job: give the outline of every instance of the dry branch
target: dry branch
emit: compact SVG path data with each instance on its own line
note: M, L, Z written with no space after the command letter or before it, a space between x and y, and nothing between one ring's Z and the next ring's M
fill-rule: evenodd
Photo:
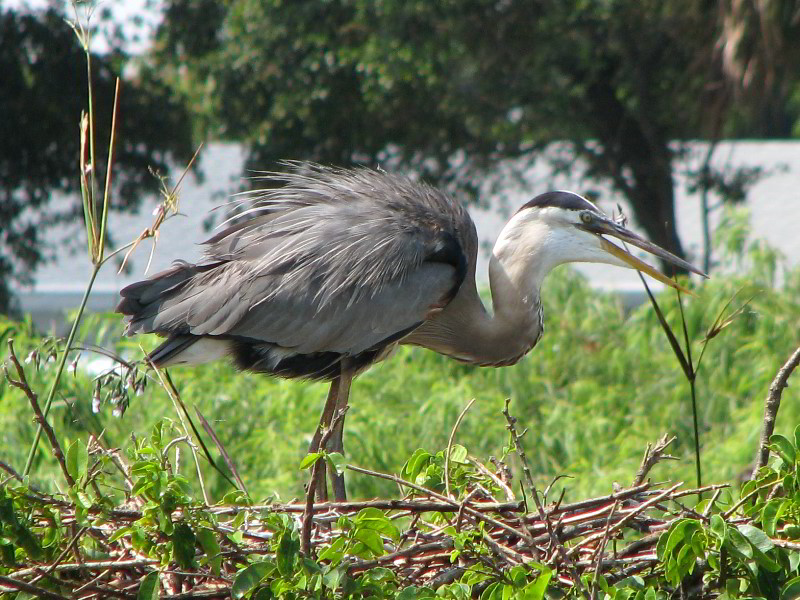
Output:
M49 440L53 454L58 461L65 479L70 487L74 486L75 482L68 470L63 452L52 428L47 421L39 405L37 395L28 384L24 369L20 363L15 353L13 345L13 339L8 339L7 343L9 352L9 357L16 370L18 379L13 379L8 372L7 367L3 365L5 376L10 385L23 391L28 399L35 415L35 419L43 429Z
M765 403L765 408L759 447L751 477L756 480L759 469L766 465L769 455L769 443L774 429L783 389L788 386L788 380L792 372L800 363L800 347L798 347L778 372L770 386Z

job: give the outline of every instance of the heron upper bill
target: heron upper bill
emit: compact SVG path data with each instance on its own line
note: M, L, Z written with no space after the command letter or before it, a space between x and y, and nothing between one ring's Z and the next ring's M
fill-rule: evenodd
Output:
M605 251L626 263L633 268L646 274L666 285L687 293L691 293L685 288L650 265L639 259L619 246L602 237L602 235L611 236L640 248L672 264L705 277L707 275L686 261L645 239L615 222L608 220L599 220L582 227L598 236L602 247Z

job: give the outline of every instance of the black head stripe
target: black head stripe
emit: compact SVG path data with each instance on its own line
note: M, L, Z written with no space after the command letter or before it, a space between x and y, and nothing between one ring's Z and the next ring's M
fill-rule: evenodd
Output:
M537 208L554 207L562 209L575 211L588 210L597 211L597 208L591 203L575 193L564 191L551 191L543 194L539 195L525 203L519 210L527 208Z

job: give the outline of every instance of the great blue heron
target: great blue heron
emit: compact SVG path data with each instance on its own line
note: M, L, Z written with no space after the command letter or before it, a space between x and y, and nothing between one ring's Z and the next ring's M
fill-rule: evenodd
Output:
M480 367L516 364L538 341L544 329L540 290L544 277L557 265L569 262L598 262L636 269L672 287L678 284L602 236L618 238L682 268L703 275L697 268L607 218L594 204L574 193L559 191L544 193L524 204L503 228L491 254L489 274L493 311L487 311L478 294L475 277L478 242L475 225L464 207L441 191L405 177L365 168L346 170L299 163L287 173L266 175L270 188L258 193L241 218L206 241L205 259L196 264L177 262L172 268L123 289L117 311L128 316L127 334L155 333L168 338L149 355L156 367L203 363L230 356L237 368L280 376L332 380L327 402L310 451L319 450L320 434L338 410L347 405L351 378L386 356L397 343L421 346ZM343 452L341 421L327 449ZM335 499L344 500L344 480L333 476ZM319 493L326 497L324 482Z

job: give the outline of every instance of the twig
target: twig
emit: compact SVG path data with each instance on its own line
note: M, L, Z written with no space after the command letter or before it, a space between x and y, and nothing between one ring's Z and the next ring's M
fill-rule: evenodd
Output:
M378 500L346 502L339 503L333 502L315 503L313 509L316 514L334 510L338 513L346 513L357 512L365 508L376 508L384 510L391 510L410 511L418 513L425 512L450 512L457 504L451 500L444 502L438 502L421 500L378 499ZM292 512L305 512L305 503L293 503L291 504L269 504L246 506L234 506L212 507L208 511L217 515L235 515L244 510L253 511ZM495 502L483 502L471 505L474 509L486 512L523 512L522 501L501 503Z
M616 532L625 524L639 514L657 504L665 498L669 496L681 486L684 482L679 482L670 488L660 493L653 498L643 503L619 521L611 528L610 533ZM569 550L568 554L572 555L577 552L580 548L602 537L602 533L589 536L573 547Z
M218 437L210 424L200 412L198 408L195 405L195 412L200 421L203 428L215 444L226 463L238 485L240 490L249 498L249 494L245 485L239 474L238 470L235 465L224 446Z
M759 446L751 478L756 479L759 470L766 465L769 455L769 445L774 429L783 389L788 386L788 380L792 372L800 363L800 347L798 347L779 371L770 386L766 400Z
M781 483L781 479L776 479L755 488L745 495L741 499L722 515L723 519L727 519L735 513L738 509L761 491L765 489Z
M8 473L12 477L22 483L24 480L20 474L12 467L8 464L3 461L0 461L0 468ZM7 379L9 377L6 375Z
M63 563L56 566L53 572L61 572L81 569L94 570L111 568L120 569L133 569L155 565L159 564L159 559L139 558L128 560L115 560L89 561L78 563ZM9 574L16 578L35 574L41 567L38 566L22 569Z
M595 600L598 587L598 580L600 576L601 567L603 563L602 557L605 547L608 542L610 534L610 528L613 516L618 506L618 502L615 502L610 511L606 521L606 525L603 537L598 545L595 555L596 566L594 572L594 581L593 579L590 595L590 600Z
M703 517L706 519L708 518L713 507L720 495L722 490L718 488L714 493L709 503L703 513Z
M417 485L395 476L377 472L348 464L346 468L352 471L389 480L399 484L400 485L414 489L444 502L448 502L452 507L452 511L456 512L460 506L458 503L426 488ZM524 539L529 543L533 543L533 539L528 535L516 530L502 522L487 516L480 512L470 507L465 506L463 511L485 522L494 526L505 530L512 534L520 537Z
M503 490L508 501L513 501L515 497L512 489L499 477L488 469L479 461L471 457L467 457L470 463L483 474L491 479L497 486Z
M451 431L448 442L447 449L445 456L444 474L446 494L448 498L452 496L451 491L449 474L450 456L452 449L453 441L457 430L466 413L476 400L476 398L472 398L466 405L459 415Z
M654 446L648 443L639 469L633 481L633 486L637 486L641 484L653 466L661 460L667 459L678 460L674 457L663 453L669 445L677 439L676 436L668 437L668 434L665 433Z
M468 503L472 498L479 490L479 487L471 491L461 502L457 515L455 527L456 531L459 532L464 511Z
M2 575L0 575L0 583L1 583L14 589L27 592L33 594L38 598L42 598L46 600L69 600L69 599L59 594L54 593L40 587Z
M355 562L348 567L349 572L364 570L377 566L381 564L392 563L402 558L407 558L423 554L432 550L447 550L453 548L453 543L452 539L446 539L441 541L419 544L406 549L385 555L373 560Z
M306 501L302 524L302 550L306 557L311 558L311 535L316 487L320 478L320 466L324 463L325 459L324 455L320 455L314 463L312 467L312 471L306 494ZM342 421L349 407L345 406L334 415L329 427L322 433L319 446L320 449L324 448L328 440L334 432L338 423Z
M558 553L564 564L570 571L572 575L575 587L582 598L585 595L575 563L571 560L563 545L558 538L546 514L539 498L521 442L521 437L516 430L516 418L511 415L509 411L510 398L506 398L503 413L508 423L507 427L513 439L515 450L520 459L527 480L539 514L540 518L545 525L553 547Z
M800 551L800 543L794 541L786 540L778 538L771 538L771 540L775 545L780 547L797 551Z
M54 563L47 568L45 575L48 576L52 574L58 565L73 549L81 537L89 528L84 526L75 534L67 546L56 559Z
M64 476L67 482L70 487L74 486L75 482L68 470L63 453L53 430L47 421L39 405L37 395L30 387L27 381L24 370L15 353L13 345L13 339L8 339L7 343L9 351L9 357L17 372L19 380L15 380L11 378L5 365L3 365L4 372L9 384L23 391L26 395L30 403L40 427L45 431L51 446L52 451L60 466Z
M505 402L505 406L502 412L508 423L507 428L510 432L515 445L516 452L520 459L525 477L529 487L532 493L536 489L524 450L520 444L521 439L527 431L527 428L519 435L516 430L516 418L509 413L510 398L506 398Z
M184 404L176 387L172 381L167 371L163 372L157 368L148 355L146 355L146 360L156 373L163 388L167 393L172 402L184 430L185 435L190 438L189 429L186 424L186 420L189 419L193 430L198 440L200 439L199 433L189 418L188 412ZM206 490L204 480L198 459L197 452L193 443L188 443L189 447L192 453L202 494L206 505L211 505Z

